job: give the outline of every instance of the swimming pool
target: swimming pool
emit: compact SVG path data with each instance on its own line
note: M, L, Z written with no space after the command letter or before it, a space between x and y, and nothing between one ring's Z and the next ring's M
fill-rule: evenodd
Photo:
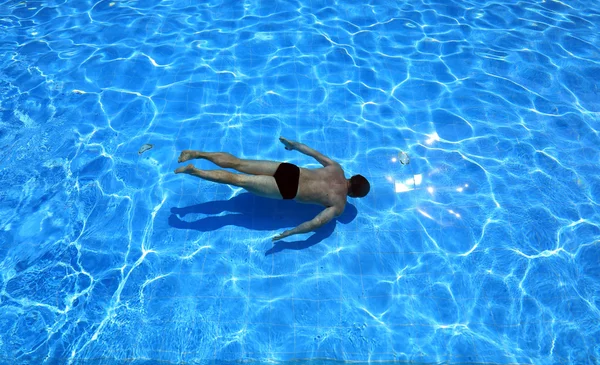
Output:
M151 1L15 1L0 2L0 183L0 360L4 363L203 363L213 361L395 361L423 363L592 364L600 359L600 192L599 153L600 6L595 1L430 1L402 2L370 1L365 5L328 1ZM181 150L227 151L239 157L288 161L307 167L318 166L309 157L283 149L278 136L301 141L340 162L349 176L360 172L371 181L372 191L365 199L353 199L339 220L318 231L272 244L271 237L318 214L319 207L257 198L239 189L173 174ZM409 155L410 164L400 164L401 152ZM207 162L199 161L199 168L214 168ZM143 144L154 148L138 154Z

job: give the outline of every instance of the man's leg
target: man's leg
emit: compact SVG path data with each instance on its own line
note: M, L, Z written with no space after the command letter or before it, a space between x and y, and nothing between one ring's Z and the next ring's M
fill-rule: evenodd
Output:
M184 150L179 157L178 162L184 162L189 160L202 158L210 161L223 168L231 168L244 173L256 175L260 175L273 176L275 173L280 163L279 162L264 160L254 160L240 159L228 153L218 152L205 152L189 150Z
M202 170L195 168L193 164L188 164L187 166L181 167L175 170L175 174L184 173L214 182L227 184L241 187L254 194L264 197L276 199L282 199L281 195L274 177L261 175L251 175L237 174L222 170Z

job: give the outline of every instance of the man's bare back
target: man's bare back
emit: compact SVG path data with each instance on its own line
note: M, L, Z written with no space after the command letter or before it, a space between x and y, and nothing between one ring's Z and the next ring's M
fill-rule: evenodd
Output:
M343 213L346 203L346 197L363 197L370 191L370 186L367 180L360 175L355 175L350 179L346 179L343 170L339 164L318 152L303 144L280 137L280 141L284 144L287 150L296 150L316 159L324 167L316 169L300 168L293 164L270 161L248 160L238 158L230 154L221 152L216 153L186 150L181 153L178 162L182 162L199 158L206 159L224 168L232 168L245 174L236 174L223 170L202 170L195 168L192 164L176 169L174 173L187 173L210 181L239 186L259 196L277 199L294 199L300 203L319 204L326 208L313 219L304 223L273 238L274 241L296 234L313 231Z
M300 176L298 192L295 200L302 203L317 204L327 207L337 207L341 214L344 209L348 192L348 182L340 165L336 163L322 168L312 169L300 168Z

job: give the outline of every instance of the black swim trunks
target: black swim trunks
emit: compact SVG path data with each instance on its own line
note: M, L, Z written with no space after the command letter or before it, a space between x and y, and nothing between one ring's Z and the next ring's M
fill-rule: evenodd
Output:
M278 167L274 175L278 188L284 200L285 199L294 199L296 195L298 190L300 170L298 166L288 163L281 163Z

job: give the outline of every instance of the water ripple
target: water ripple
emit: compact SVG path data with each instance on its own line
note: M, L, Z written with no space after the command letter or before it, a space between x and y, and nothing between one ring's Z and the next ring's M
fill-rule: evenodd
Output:
M216 0L198 4L185 0L19 1L0 1L0 270L0 360L15 364L154 361L203 363L212 360L306 361L408 361L416 363L598 363L600 205L598 67L600 8L591 1L523 1L513 4L490 1L420 2L351 4L328 1L281 1L261 2ZM173 175L178 154L182 149L223 150L245 158L284 160L316 168L314 160L285 152L276 139L280 135L305 142L340 162L349 176L358 172L370 179L373 189L366 199L352 202L342 217L313 235L271 245L270 236L315 216L318 208L255 197L237 189ZM145 142L156 146L142 155L136 152ZM399 153L410 155L410 164L400 164Z

